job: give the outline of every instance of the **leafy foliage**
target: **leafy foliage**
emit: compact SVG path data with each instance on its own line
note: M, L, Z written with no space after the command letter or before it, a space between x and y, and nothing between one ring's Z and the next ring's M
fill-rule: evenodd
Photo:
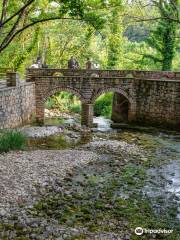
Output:
M52 108L59 109L61 111L77 113L80 113L81 109L81 103L79 99L73 94L67 92L61 91L63 92L58 93L51 97L49 97L46 103L46 107L50 109L54 109Z
M74 95L70 93L66 92L61 92L49 97L46 103L46 107L49 109L58 109L63 112L76 113L80 113L81 111L81 103L79 99ZM94 110L95 117L96 116L104 116L108 118L110 118L111 117L112 109L113 93L110 92L102 95L95 101Z
M130 1L128 6L125 1L113 0L75 0L71 1L65 0L41 0L37 1L33 0L29 0L24 2L12 0L13 1L6 1L6 7L3 7L3 3L0 4L0 13L3 12L2 19L0 18L0 52L1 56L0 67L12 68L18 71L22 72L34 62L40 53L42 61L47 63L49 67L66 68L68 59L74 55L79 61L81 68L85 67L86 58L90 57L94 63L98 63L101 69L138 69L145 70L170 69L179 71L180 61L178 48L180 32L177 25L177 21L173 20L178 18L177 8L179 5L179 0L163 1L154 0L153 3L145 1ZM18 19L20 17L19 21L12 33L12 28ZM25 3L29 3L23 12L21 11ZM151 36L149 38L149 32L151 32ZM157 18L157 21L151 20ZM162 5L158 4L162 1ZM8 20L10 16L12 19Z
M148 26L144 25L146 24L140 23L141 24L136 23L138 24L129 25L125 31L124 32L124 36L126 36L127 37L129 41L136 42L142 42L146 40L149 36L149 31L150 31L148 27Z
M112 117L111 116L112 111L112 107L113 93L109 92L111 93L107 93L100 96L96 101L94 107L94 112L95 116L104 116L108 118Z
M166 3L165 1L163 5L161 2L158 4L158 8L160 13L162 17L159 21L157 26L156 29L152 30L152 32L151 36L147 40L148 45L156 50L156 55L146 54L143 56L150 59L154 62L157 63L161 63L162 69L163 71L170 70L172 69L173 57L174 59L175 51L176 36L177 28L177 23L173 21L169 18L169 16L173 16L177 13L175 13L173 7L175 3L177 5L178 1L176 0L171 0L167 2Z

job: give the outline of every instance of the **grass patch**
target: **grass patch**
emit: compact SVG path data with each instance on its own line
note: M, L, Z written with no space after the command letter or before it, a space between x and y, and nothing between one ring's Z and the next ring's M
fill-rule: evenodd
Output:
M11 150L23 150L25 147L27 143L27 138L24 134L17 130L7 130L0 132L0 153L5 152L7 152Z

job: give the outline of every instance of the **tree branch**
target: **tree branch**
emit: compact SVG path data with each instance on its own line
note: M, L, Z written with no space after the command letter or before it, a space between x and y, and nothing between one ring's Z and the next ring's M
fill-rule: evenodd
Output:
M162 62L162 60L149 54L145 54L144 53L143 58L148 58L154 61L155 62Z
M2 23L4 18L6 14L6 8L8 0L3 0L2 7L1 17L0 22L0 27L2 27Z
M3 26L13 19L15 17L21 13L22 11L23 13L25 9L35 1L36 0L30 0L26 3L28 4L26 4L15 13L3 22L2 22L1 26Z
M14 34L14 32L15 32L17 27L18 27L20 20L21 20L25 10L24 8L24 12L23 10L19 15L18 18L9 32L3 40L1 44L2 48L5 43L5 46L7 42L9 44L11 41L11 39Z
M176 22L180 24L180 19L176 18L178 19L173 18L168 16L169 17L163 17L159 16L159 17L148 18L144 18L140 16L133 16L126 14L120 16L128 17L134 19L135 19L136 22L149 21L156 21L162 19L168 19L172 21Z
M3 45L2 43L0 47L0 52L2 52L12 41L16 36L25 30L37 24L49 21L58 20L70 20L79 21L83 21L82 19L78 18L74 19L76 18L67 18L69 17L64 18L57 16L55 17L50 17L45 19L41 19L33 22L25 26L18 30L12 35L11 36L5 44L5 41L3 41Z

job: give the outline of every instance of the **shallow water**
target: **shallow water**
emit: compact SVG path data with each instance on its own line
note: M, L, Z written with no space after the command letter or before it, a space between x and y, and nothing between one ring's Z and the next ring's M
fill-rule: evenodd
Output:
M149 176L150 181L146 183L148 184L144 187L144 191L152 201L152 202L155 207L156 212L159 213L168 209L172 202L176 203L177 207L177 212L176 217L180 222L180 159L179 159L177 160L172 161L168 164L163 165L161 168L154 168L150 169L147 171ZM157 201L157 199L160 199L160 202Z
M179 134L176 135L160 132L149 134L136 131L125 130L120 131L112 130L110 126L111 125L111 121L102 117L96 117L93 122L97 124L97 128L91 133L83 133L72 131L68 131L58 136L54 136L43 139L36 139L34 143L31 141L31 147L43 149L70 149L79 147L86 143L103 139L117 140L129 141L127 142L137 144L147 149L148 156L154 161L153 166L148 168L147 171L148 179L146 180L146 184L142 190L148 197L151 201L156 213L159 214L167 208L171 208L172 203L179 207L176 211L176 217L180 222L180 143ZM52 119L48 119L47 124L52 125L66 124L68 125L75 124L77 120L69 119Z
M97 131L105 132L112 131L111 125L112 121L109 119L103 118L105 117L99 116L101 117L94 117L93 123L97 124Z

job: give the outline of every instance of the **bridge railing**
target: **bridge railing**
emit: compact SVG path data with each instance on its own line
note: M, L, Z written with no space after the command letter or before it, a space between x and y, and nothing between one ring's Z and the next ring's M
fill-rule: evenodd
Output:
M155 79L180 80L180 72L172 72L152 71L148 71L128 70L101 70L91 69L93 70L79 69L74 70L72 69L56 69L42 68L36 69L30 68L26 70L26 77L27 81L33 81L33 77L44 76L51 77L55 76L59 76L64 77L70 76L95 77L103 77L107 78L116 77L130 78L147 79Z

